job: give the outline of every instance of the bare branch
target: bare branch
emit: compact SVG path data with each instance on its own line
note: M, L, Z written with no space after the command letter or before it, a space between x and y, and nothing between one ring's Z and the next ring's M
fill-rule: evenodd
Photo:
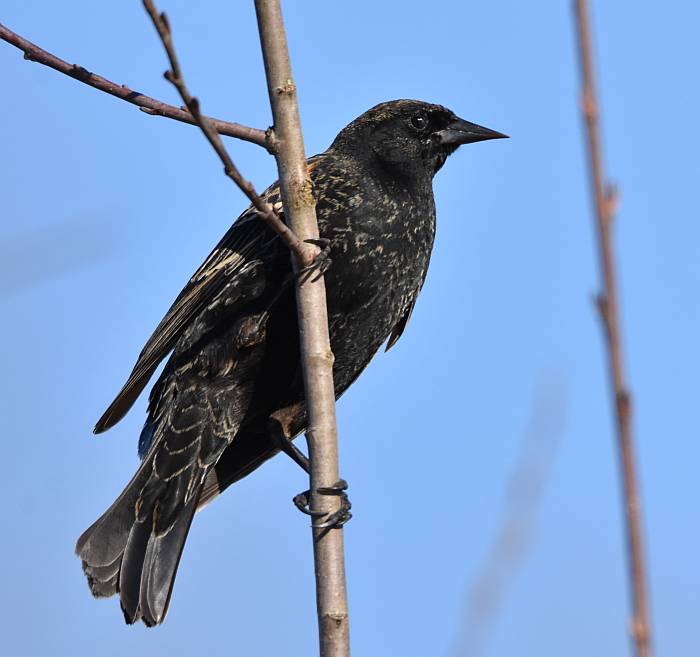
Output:
M170 105L108 80L76 64L71 64L44 50L35 44L22 37L0 23L0 38L24 52L24 59L42 64L83 83L137 106L147 114L161 116L196 126L196 121L189 112L177 107ZM273 153L275 148L274 135L265 131L235 123L207 117L213 128L220 134L233 137L259 145Z
M311 247L307 247L281 219L276 209L260 197L251 182L243 178L227 151L219 135L209 119L201 113L198 99L192 96L187 88L175 51L169 22L165 13L159 13L152 0L143 0L143 4L155 27L166 51L172 69L165 72L164 77L175 86L194 121L200 128L224 165L224 172L249 199L258 212L258 216L264 221L278 234L302 265L309 265L313 258Z
M567 390L557 376L540 380L536 388L527 429L517 460L507 483L503 517L494 541L480 570L469 588L463 623L452 653L455 657L475 657L482 654L489 629L493 626L511 584L533 541L541 499L550 474L565 422L567 407Z
M307 439L309 443L311 507L314 512L334 513L339 510L338 497L317 494L320 487L333 487L339 479L338 452L333 375L333 356L330 346L324 281L321 277L317 282L297 283L297 302L302 361L308 418ZM280 143L276 156L286 217L295 233L302 239L318 238L318 230L312 186L308 173L299 118L295 84L293 80L279 0L255 0L255 4L275 130ZM329 529L314 521L312 527L314 546L317 604L321 657L349 657L349 626L343 545L343 530L338 527Z
M598 106L596 94L587 0L575 0L575 9L582 82L582 110L586 129L590 177L595 206L600 264L604 282L603 292L597 296L597 305L604 329L607 347L609 372L616 413L617 438L624 495L627 541L629 557L629 577L633 603L632 636L637 657L651 657L651 629L642 533L641 507L638 489L631 423L631 402L623 366L616 272L611 232L618 193L605 179L598 122Z

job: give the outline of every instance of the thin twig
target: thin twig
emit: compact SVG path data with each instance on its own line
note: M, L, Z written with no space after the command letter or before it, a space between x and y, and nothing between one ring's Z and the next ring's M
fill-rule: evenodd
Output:
M199 100L191 95L185 83L175 51L169 22L165 13L159 13L152 0L143 0L143 4L157 31L168 56L171 68L165 72L164 77L175 86L194 121L200 128L224 165L224 172L249 199L257 211L259 218L266 222L281 238L302 265L309 265L313 258L312 247L307 247L281 219L275 208L260 197L251 182L243 178L227 151L221 138L208 118L201 114Z
M46 51L19 35L0 23L0 38L23 52L25 59L42 64L92 87L135 105L147 114L161 116L196 126L196 121L188 111L165 103L133 90L124 85L120 85L96 74L77 64L71 64ZM259 145L274 153L275 146L273 133L235 123L207 117L214 129L220 134L233 137Z
M631 423L631 401L623 366L615 261L611 234L617 197L616 191L605 179L598 122L598 112L587 0L574 0L582 81L582 111L587 130L587 143L591 185L594 198L600 263L605 287L596 299L606 338L609 371L617 421L617 438L624 497L627 541L629 557L629 577L633 603L633 614L631 632L637 657L651 657L651 629L642 532L641 507L638 489Z
M469 587L464 618L453 652L454 657L476 657L483 652L489 629L493 626L508 591L517 573L518 567L526 557L536 530L538 513L543 492L549 477L564 426L567 407L567 390L558 377L540 381L536 388L527 428L518 457L507 482L503 516L494 541L487 554L486 560Z
M301 353L308 418L307 440L309 445L311 504L312 511L333 513L339 510L338 497L317 494L318 488L334 486L339 478L338 452L333 375L333 356L330 346L324 281L322 277L316 282L296 286ZM292 75L286 37L279 0L255 0L256 11L275 129L280 145L276 154L285 213L292 229L302 239L318 238L318 230L312 186L308 173L299 118L296 89ZM342 528L327 529L314 522L312 528L314 549L320 652L321 657L349 657L349 629Z

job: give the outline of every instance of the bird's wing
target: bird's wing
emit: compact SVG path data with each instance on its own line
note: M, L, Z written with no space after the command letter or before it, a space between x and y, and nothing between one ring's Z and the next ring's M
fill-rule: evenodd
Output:
M165 617L179 562L193 515L197 507L204 481L235 435L249 407L260 365L265 355L264 313L250 315L244 312L225 326L211 350L204 349L197 355L197 368L187 357L177 361L184 340L178 341L173 359L167 365L151 397L148 418L144 429L149 445L138 472L113 506L80 537L76 548L94 596L105 597L118 593L127 622L132 623L141 618L148 626L160 623ZM255 258L240 269L227 285L233 287L220 303L215 299L195 321L200 327L212 319L220 327L222 317L216 306L232 305L234 309L260 297L267 284L265 265ZM206 385L201 378L211 376L217 379L216 383ZM215 345L226 343L225 356ZM199 331L198 326L190 326L185 334ZM235 367L236 377L224 376Z
M388 339L385 351L387 351L392 348L402 335L406 327L414 309L418 294L415 294L408 304L400 318L392 330Z
M101 433L121 420L139 395L159 364L173 348L185 329L236 274L248 262L264 249L266 245L278 238L258 218L254 209L249 208L233 225L193 276L177 298L144 347L127 381L115 399L97 423L93 432ZM273 204L279 201L279 190L274 186L265 193L265 200Z
M101 433L120 421L131 407L162 360L172 350L183 331L189 324L223 288L238 271L277 236L260 221L252 205L239 217L193 276L177 298L144 347L130 376L115 399L97 423L93 432ZM274 183L261 194L262 198L281 212L281 196L278 183ZM324 156L320 154L312 157L307 161L308 171L311 176Z

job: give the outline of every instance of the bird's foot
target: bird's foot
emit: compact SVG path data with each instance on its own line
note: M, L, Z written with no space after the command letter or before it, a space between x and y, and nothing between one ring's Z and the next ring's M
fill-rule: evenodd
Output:
M305 283L315 271L317 274L310 282L315 282L322 277L324 273L328 270L332 263L330 256L331 246L331 240L323 237L318 239L308 239L303 241L321 248L320 252L316 255L313 262L309 265L300 269L295 275Z
M340 528L352 518L352 513L350 512L352 505L346 492L348 485L345 480L341 479L330 487L321 487L317 489L317 494L336 496L340 497L340 508L336 511L330 514L322 511L314 511L309 508L311 491L307 490L297 495L293 498L294 505L303 513L310 516L315 520L312 523L312 527L325 529ZM316 522L323 518L323 522Z

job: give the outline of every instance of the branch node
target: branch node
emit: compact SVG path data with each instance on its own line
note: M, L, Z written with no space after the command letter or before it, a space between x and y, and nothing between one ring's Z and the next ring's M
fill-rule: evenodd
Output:
M92 73L83 67L74 63L71 67L71 73L72 77L76 78L84 82L88 81L91 77Z
M278 152L279 144L274 128L270 125L265 132L265 144L269 152L274 155Z
M626 421L629 417L631 412L631 396L628 390L622 389L616 392L616 403L620 414Z
M165 32L169 35L171 34L171 30L169 20L165 12L161 12L160 15L160 19L163 25Z
M594 298L594 302L600 315L602 319L607 326L609 319L609 306L608 299L605 293L598 293Z
M581 105L585 118L590 121L595 120L598 112L597 104L590 89L586 88L583 92L581 98Z
M619 198L619 188L613 183L607 182L605 186L604 195L604 215L607 221L612 221L618 208Z
M338 627L340 627L343 623L347 621L349 615L345 613L328 613L323 616L330 621Z
M292 80L288 79L285 84L281 86L276 88L275 91L278 95L292 95L296 92L296 87Z
M630 622L630 633L637 644L638 643L647 644L650 638L650 634L644 621L638 618L632 618Z

